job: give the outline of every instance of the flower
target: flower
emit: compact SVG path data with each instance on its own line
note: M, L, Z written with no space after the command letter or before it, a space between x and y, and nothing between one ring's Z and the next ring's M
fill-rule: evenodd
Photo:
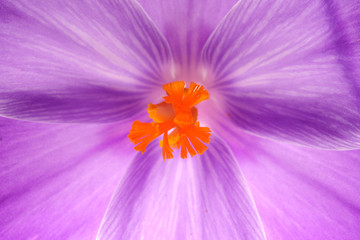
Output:
M360 128L359 124L360 6L358 1L292 1L278 0L234 2L230 0L198 1L152 0L130 1L114 0L92 1L42 1L20 0L0 3L0 178L0 239L95 239L197 239L309 239L346 240L359 238L359 193L360 185L359 162ZM127 136L133 121L147 122L147 104L161 102L162 85L177 81L194 82L204 86L209 93L209 99L199 104L198 121L212 130L212 136L207 151L190 159L180 159L176 150L173 159L162 161L161 147L155 142L151 143L143 154L135 152Z

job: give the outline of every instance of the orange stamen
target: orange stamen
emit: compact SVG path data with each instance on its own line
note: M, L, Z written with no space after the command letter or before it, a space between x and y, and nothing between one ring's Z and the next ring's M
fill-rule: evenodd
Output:
M166 160L164 159L169 159L173 158L173 154L174 150L170 147L168 139L168 133L166 133L168 132L164 133L163 142L163 159Z
M180 156L187 159L187 151L192 157L198 154L204 153L207 149L205 143L210 143L211 130L206 127L200 127L199 123L197 120L198 111L194 106L203 101L209 98L209 94L204 87L193 82L190 85L186 90L184 81L177 81L162 85L167 94L164 98L165 102L155 105L150 103L147 110L150 118L155 122L149 123L143 123L139 121L135 121L132 126L129 135L130 140L136 145L135 150L145 152L147 145L156 138L163 134L163 140L159 142L163 150L163 160L173 158L173 148L180 148ZM169 130L172 133L168 134Z

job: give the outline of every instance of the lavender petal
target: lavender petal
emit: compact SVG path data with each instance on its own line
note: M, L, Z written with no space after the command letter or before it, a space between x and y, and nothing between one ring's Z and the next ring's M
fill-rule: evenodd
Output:
M95 239L98 228L112 194L123 174L133 154L133 149L126 137L128 128L116 125L54 124L36 123L0 118L0 239L52 239L56 240L71 239Z
M230 124L212 126L213 131L220 132L222 137L227 140L247 180L263 223L266 235L268 240L285 240L289 239L300 240L320 239L333 240L341 239L346 240L358 239L360 235L358 224L360 217L360 165L359 150L337 151L320 150L271 140L253 136Z
M161 88L162 80L171 59L171 54L167 43L136 1L88 1L84 2L72 1L0 1L0 116L36 121L65 122L103 122L118 121L136 115L135 106L142 106L146 107L148 98L154 88Z
M358 1L317 1L241 1L232 10L212 36L203 50L203 59L212 68L215 79L212 88L222 95L223 107L232 121L242 128L258 135L327 149L351 149L360 148L360 45L358 34L360 30L360 5Z
M189 159L181 159L177 156L173 159L163 162L161 158L161 152L154 149L158 148L156 143L142 155L137 156L134 160L127 175L112 199L99 232L98 239L104 239L108 240L115 239L207 239L265 239L262 227L245 181L236 162L230 151L222 141L213 136L208 150L202 156Z

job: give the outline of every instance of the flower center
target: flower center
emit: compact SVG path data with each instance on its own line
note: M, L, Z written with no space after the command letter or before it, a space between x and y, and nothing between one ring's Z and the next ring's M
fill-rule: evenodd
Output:
M163 134L163 139L160 143L164 160L173 158L173 148L180 148L181 158L187 158L187 151L192 156L204 153L207 149L204 143L209 143L211 130L207 127L201 127L197 119L198 112L195 105L209 98L209 94L204 87L193 82L190 84L189 88L185 88L185 81L177 81L163 85L163 89L167 92L167 96L163 97L165 101L158 104L149 104L147 110L153 122L149 123L144 123L136 120L132 125L131 129L128 136L131 141L136 145L135 150L145 152L146 148L151 141Z

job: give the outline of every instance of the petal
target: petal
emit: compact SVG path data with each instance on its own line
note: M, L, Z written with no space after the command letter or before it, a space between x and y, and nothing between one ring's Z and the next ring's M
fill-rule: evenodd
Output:
M99 122L121 120L132 116L136 113L135 106L143 105L146 109L146 99L152 88L161 88L161 82L171 56L168 45L138 4L134 1L114 1L106 0L81 2L75 1L1 1L0 6L0 82L0 115L15 118L37 121L68 122Z
M126 139L127 129L117 125L100 125L52 124L36 123L0 118L0 239L52 239L56 240L71 239L94 239L111 196L129 163L126 159L132 156L132 151L128 154L127 149L132 148L130 142Z
M236 2L236 0L214 0L210 1L204 0L184 0L180 1L176 0L139 0L140 3L165 36L173 51L174 60L179 67L176 72L178 80L186 80L191 77L190 81L200 81L194 77L200 75L199 68L200 52L207 39L218 24Z
M111 201L99 232L98 239L179 239L265 239L256 210L236 161L229 150L222 141L214 137L207 151L200 157L189 159L175 158L165 162L161 161L161 152L153 148L144 155L137 155L124 180Z
M360 43L358 35L360 28L360 4L353 1L340 2L330 1L242 1L237 4L208 41L203 51L203 58L212 68L216 80L213 86L223 97L223 107L234 123L242 128L259 135L323 148L338 149L351 149L360 147L360 81Z
M226 124L222 129L221 133L226 137L241 167L248 182L265 229L267 240L311 240L315 239L338 240L346 240L359 239L360 235L359 223L360 219L360 150L342 151L336 151L318 150L264 139L240 132Z

